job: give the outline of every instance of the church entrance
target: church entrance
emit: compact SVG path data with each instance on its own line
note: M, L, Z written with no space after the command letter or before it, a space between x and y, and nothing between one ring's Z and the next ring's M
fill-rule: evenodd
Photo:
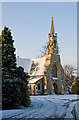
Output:
M54 88L54 93L57 94L58 94L58 88L56 83L54 82L53 86Z

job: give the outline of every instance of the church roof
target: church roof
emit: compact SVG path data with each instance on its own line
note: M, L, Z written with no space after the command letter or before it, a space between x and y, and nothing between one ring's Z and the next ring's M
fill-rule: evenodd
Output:
M45 61L46 57L39 57L41 58L30 59L32 60L32 64L30 74L31 76L44 75Z
M37 76L37 75L41 76L39 75L44 75L44 73L45 61L46 57L33 58L31 59L21 58L17 57L17 62L16 60L18 68L20 66L24 68L24 71L32 76Z
M30 74L31 64L32 66L32 61L30 59L22 58L17 57L16 63L17 61L17 67L21 66L22 67L23 67L25 72L29 74Z
M29 79L29 84L34 83L40 80L42 77L40 78L33 78Z

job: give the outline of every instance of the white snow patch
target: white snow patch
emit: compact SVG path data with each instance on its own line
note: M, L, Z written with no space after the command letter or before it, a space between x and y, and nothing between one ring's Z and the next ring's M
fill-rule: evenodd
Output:
M37 64L37 65L33 71L32 72L31 76L42 75L44 75L45 63L45 61L46 57L39 57L41 58L30 59L35 63L33 64Z
M31 101L32 107L28 107L23 109L9 110L2 110L2 117L5 118L10 118L10 117L15 119L18 118L18 119L21 118L21 119L24 118L47 118L45 117L51 118L49 117L54 118L56 117L61 118L61 117L68 118L74 118L73 114L72 113L74 105L77 103L78 99L78 95L46 95L42 96L41 95L37 96L31 96ZM79 116L78 114L77 107L76 108L77 116Z
M32 63L33 62L29 59L21 58L17 57L17 62L16 60L18 68L19 66L23 67L25 72L29 74L30 72L31 67Z
M62 85L62 89L64 89L63 83Z
M78 100L76 106L75 104L75 108L76 116L77 120L79 120L79 102Z
M39 78L33 78L29 79L29 84L32 83L34 83L41 79L43 77Z
M58 78L56 77L52 77L53 80L58 80Z
M35 67L36 68L32 71L31 76L42 75L44 75L45 63L45 61L46 57L34 58L30 59L22 58L17 57L17 58L16 62L18 67L20 66L24 68L24 71L30 75L30 71L31 69L32 63L37 64Z
M2 111L0 111L0 120L2 119Z

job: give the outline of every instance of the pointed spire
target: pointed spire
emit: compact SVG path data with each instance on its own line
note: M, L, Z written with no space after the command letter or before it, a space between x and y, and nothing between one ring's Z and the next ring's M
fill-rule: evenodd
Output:
M52 35L54 32L53 20L53 16L52 19L51 30L50 34Z

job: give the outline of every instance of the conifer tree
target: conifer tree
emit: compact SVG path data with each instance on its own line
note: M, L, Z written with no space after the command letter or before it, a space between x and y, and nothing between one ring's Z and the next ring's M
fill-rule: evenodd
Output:
M6 109L19 108L20 105L27 106L30 104L30 99L28 94L27 83L26 73L25 73L23 68L21 67L17 68L16 63L16 55L14 54L15 50L13 43L15 41L12 39L11 32L8 27L5 26L3 30L1 35L2 39L2 109Z
M17 90L17 85L16 87L14 82L13 84L14 77L15 78L16 62L16 57L14 53L15 51L15 49L13 45L14 40L12 39L11 32L8 28L8 27L5 26L3 30L2 31L1 35L2 41L2 108L4 109L8 109L13 107L14 106L14 108L16 103L19 107L20 102L19 104L19 94ZM16 97L16 101L15 99ZM18 103L17 101L18 99ZM13 106L12 105L13 102Z
M20 65L16 70L17 76L18 79L19 77L18 81L19 80L18 82L20 86L20 91L21 95L20 102L21 100L21 105L26 106L30 105L30 96L29 98L27 83L28 85L27 79L31 76L27 75L29 74L24 72L24 67L23 69Z
M5 26L2 32L2 74L3 80L7 80L8 79L9 80L14 78L14 76L16 68L16 57L14 53L15 51L15 49L13 45L14 40L13 40L11 35L11 31Z

